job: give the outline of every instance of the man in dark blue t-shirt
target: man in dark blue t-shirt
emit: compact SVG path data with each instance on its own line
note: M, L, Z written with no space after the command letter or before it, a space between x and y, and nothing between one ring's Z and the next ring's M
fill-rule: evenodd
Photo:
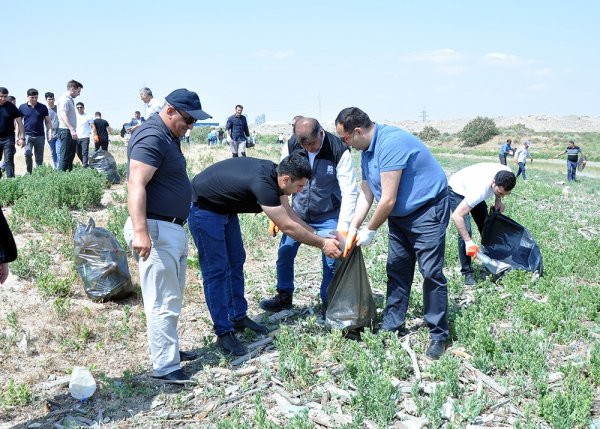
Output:
M227 134L227 140L231 147L232 157L239 157L238 152L242 157L246 157L246 142L249 138L250 132L247 123L246 117L242 115L243 107L242 105L236 105L235 110L235 114L229 117L226 123L225 130Z
M150 354L153 365L153 377L168 383L184 384L194 382L181 370L180 361L197 359L197 354L180 351L177 330L177 322L181 310L187 263L187 236L183 227L188 216L192 191L186 170L186 162L180 147L180 140L197 120L207 119L212 117L204 112L197 94L186 89L177 89L166 97L166 102L158 114L152 116L132 134L128 147L128 205L129 215L124 228L125 238L139 264L140 280L147 323Z
M31 175L33 166L32 158L34 154L36 166L41 166L43 163L43 158L45 142L45 137L50 141L53 137L53 131L48 109L45 105L38 103L38 91L32 88L27 91L28 102L21 105L19 110L23 116L24 127L25 131L25 157L27 172ZM46 136L45 136L44 125L46 128Z
M15 132L15 125L17 126L18 140L19 145L23 147L25 143L22 119L22 115L17 107L12 103L8 101L9 90L4 87L0 87L0 161L4 158L4 168L8 178L14 177Z

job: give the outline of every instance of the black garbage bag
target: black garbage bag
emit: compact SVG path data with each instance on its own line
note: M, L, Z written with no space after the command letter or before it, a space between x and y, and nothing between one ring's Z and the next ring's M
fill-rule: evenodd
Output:
M482 253L492 259L509 264L514 269L519 269L531 272L537 272L541 276L543 273L543 264L542 255L539 246L527 229L512 219L498 212L491 210L484 223L481 242L482 246Z
M350 331L372 326L375 315L375 305L363 257L361 248L355 245L347 256L337 268L334 276L327 289L327 300L328 304L325 321L325 326L329 329L335 328Z
M121 178L118 172L117 164L113 156L109 152L102 149L99 149L92 154L89 159L89 167L93 168L98 171L107 175L109 181L113 184L120 183Z
M90 218L87 225L79 224L74 235L74 249L76 261L76 268L84 284L84 289L89 298L95 301L117 300L125 298L134 292L134 287L132 283L127 261L127 254L122 248L113 234L104 228L96 227L94 220Z

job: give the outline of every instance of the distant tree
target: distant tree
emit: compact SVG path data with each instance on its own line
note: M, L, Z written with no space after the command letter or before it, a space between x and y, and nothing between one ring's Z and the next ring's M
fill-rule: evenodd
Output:
M441 135L441 132L435 128L431 126L425 126L422 131L417 134L418 137L423 141L431 141L439 139Z
M476 117L476 118L467 123L463 129L458 134L459 139L463 141L466 146L476 146L484 143L500 133L493 119L486 117Z

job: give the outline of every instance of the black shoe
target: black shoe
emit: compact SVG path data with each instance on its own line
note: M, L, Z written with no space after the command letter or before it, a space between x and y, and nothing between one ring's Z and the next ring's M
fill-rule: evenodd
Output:
M476 284L476 281L473 273L469 273L464 275L464 285L467 286L472 286Z
M441 340L431 340L430 343L429 347L426 353L426 356L432 359L436 360L440 358L445 351L445 341Z
M276 295L270 299L266 299L262 300L259 304L260 308L266 311L273 312L279 312L285 309L292 309L292 293L287 292L278 290Z
M219 336L218 336L216 344L227 354L232 354L236 356L242 356L248 353L245 347L234 334L233 332L228 332L224 334Z
M177 369L179 370L174 371L163 376L152 376L153 379L167 383L184 385L185 384L197 384L197 382L191 379L189 375L185 374L182 369Z
M261 334L265 334L269 332L268 328L265 326L255 322L251 319L246 316L238 321L233 321L233 325L236 330L242 330L247 328L257 333Z
M198 354L195 352L180 351L179 353L180 359L181 362L186 361L192 361L197 359L198 358Z

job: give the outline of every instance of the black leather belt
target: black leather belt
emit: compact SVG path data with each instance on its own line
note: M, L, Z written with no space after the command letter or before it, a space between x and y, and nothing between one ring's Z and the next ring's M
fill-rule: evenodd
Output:
M426 206L434 204L438 202L444 198L449 194L449 187L446 187L435 197L427 201L425 205L423 206Z
M147 219L151 219L165 221L170 223L174 223L182 226L186 224L184 223L188 220L179 218L160 215L152 213L147 213L146 215Z

